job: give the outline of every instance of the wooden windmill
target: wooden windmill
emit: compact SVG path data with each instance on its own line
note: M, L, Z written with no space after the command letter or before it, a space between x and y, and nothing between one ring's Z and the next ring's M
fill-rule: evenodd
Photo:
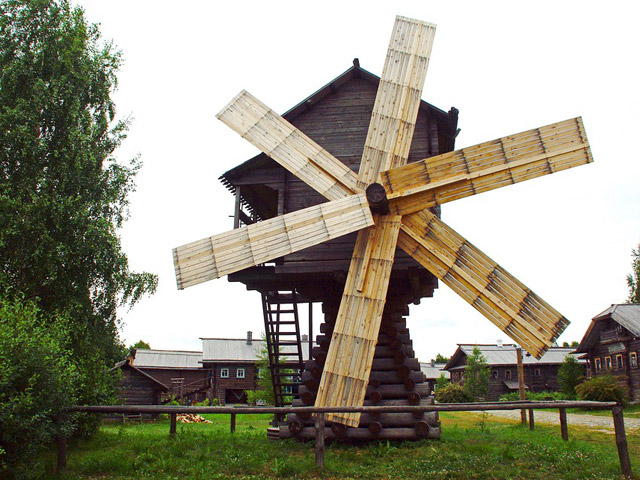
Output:
M591 162L591 154L580 117L407 164L435 30L435 25L398 16L395 22L357 174L306 135L247 92L243 90L216 116L280 165L325 197L329 201L174 248L174 259L179 289L246 269L353 232L358 234L315 400L317 406L362 406L367 390L397 245L538 359L548 349L569 323L563 316L441 220L432 210L441 204ZM330 414L329 421L357 428L361 414Z

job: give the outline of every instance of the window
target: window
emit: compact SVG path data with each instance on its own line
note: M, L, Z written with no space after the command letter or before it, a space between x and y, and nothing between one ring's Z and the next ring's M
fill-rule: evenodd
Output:
M596 372L600 372L602 368L601 358L596 358L595 361L595 370Z
M264 368L259 368L257 374L257 376L259 379L264 378L265 370Z
M612 368L612 363L610 355L609 357L605 357L605 367L607 370L611 370Z
M493 379L497 379L498 377L498 370L492 370L492 377Z
M618 354L617 356L616 354L616 365L615 365L618 370L622 370L624 369L623 358L622 354Z
M238 368L236 371L236 377L239 378L245 378L245 369L243 368Z
M510 379L512 378L512 374L511 370L505 370L505 379Z
M541 369L539 368L535 368L534 371L534 375L535 377L539 377L543 374L541 374Z
M222 368L220 371L220 377L223 378L229 378L229 369L227 368Z
M630 364L631 368L638 368L637 353L635 352L631 352L630 355Z

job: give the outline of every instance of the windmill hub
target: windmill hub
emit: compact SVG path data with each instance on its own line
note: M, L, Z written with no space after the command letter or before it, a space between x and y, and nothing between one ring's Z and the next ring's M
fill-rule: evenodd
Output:
M377 214L385 215L390 213L388 201L385 188L379 183L371 183L366 189L366 198L372 213Z

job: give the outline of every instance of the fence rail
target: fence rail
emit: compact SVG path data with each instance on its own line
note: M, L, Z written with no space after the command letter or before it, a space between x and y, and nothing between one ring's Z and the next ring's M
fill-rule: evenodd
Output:
M566 408L586 408L612 411L616 442L622 473L629 478L633 479L624 425L622 406L614 402L570 401L524 401L511 402L485 402L458 404L441 404L410 406L405 405L389 406L333 407L214 407L168 405L117 405L73 406L67 411L106 414L170 414L170 436L176 433L176 416L181 413L200 414L231 414L230 431L235 432L236 414L250 414L263 413L268 414L311 413L316 416L315 423L316 432L315 451L316 463L319 469L324 468L324 429L325 425L324 414L339 412L381 413L402 412L409 413L455 411L529 410L529 428L534 429L534 409L558 409L562 440L568 440L568 430ZM58 469L66 468L66 437L58 437Z

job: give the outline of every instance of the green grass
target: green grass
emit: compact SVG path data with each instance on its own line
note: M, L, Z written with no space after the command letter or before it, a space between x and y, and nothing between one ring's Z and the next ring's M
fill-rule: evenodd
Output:
M315 465L313 444L293 441L268 441L265 432L270 417L266 415L237 415L236 434L229 434L229 416L209 416L214 424L178 424L177 435L172 440L168 436L168 419L150 423L105 424L91 440L84 442L72 442L69 446L68 471L55 479L219 479L230 478L253 479L289 478L310 479L389 479L393 478L428 479L613 479L620 478L620 468L613 436L570 427L570 442L563 442L556 428L537 426L533 433L528 428L459 412L441 413L443 428L442 439L438 441L400 442L377 442L357 446L332 444L327 447L324 472L317 472ZM640 439L628 437L632 464L636 470L640 469ZM46 460L53 463L53 453Z

